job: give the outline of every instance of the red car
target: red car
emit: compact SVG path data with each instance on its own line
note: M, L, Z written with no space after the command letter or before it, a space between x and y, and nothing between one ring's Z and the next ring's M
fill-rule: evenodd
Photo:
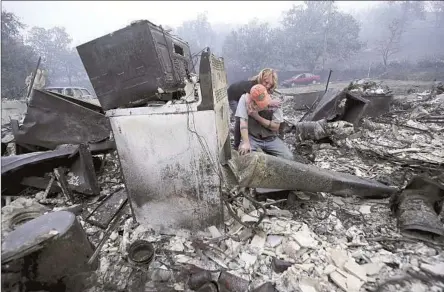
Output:
M300 85L315 84L320 82L320 76L309 73L303 73L293 77L282 82L282 86L287 87L293 87L296 85Z

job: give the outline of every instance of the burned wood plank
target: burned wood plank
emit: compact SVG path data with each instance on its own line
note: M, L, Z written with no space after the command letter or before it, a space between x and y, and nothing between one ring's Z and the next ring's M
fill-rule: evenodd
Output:
M104 201L94 210L92 212L85 220L86 222L104 229L108 226L115 214L120 210L127 200L127 196L126 192L123 188L122 190L116 192L104 199Z
M55 176L52 175L48 184L46 188L44 193L43 198L46 199L49 192L51 188L54 183L55 179Z
M73 202L74 200L74 198L69 187L68 183L66 179L65 172L64 168L60 167L54 169L54 174L57 179L59 185L62 190L62 192L68 200L69 201Z
M124 208L127 202L127 199L125 199L122 205L117 211L117 212L113 214L110 221L114 219L113 223L108 227L96 249L91 257L88 261L88 265L94 263L102 248L104 244L108 239L113 231L117 228L122 221L123 221L122 218L125 214L125 208Z

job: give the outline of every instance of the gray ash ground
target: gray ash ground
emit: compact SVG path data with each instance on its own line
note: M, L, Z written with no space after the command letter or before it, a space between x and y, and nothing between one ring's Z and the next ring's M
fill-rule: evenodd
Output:
M90 274L83 291L189 291L186 272L196 266L213 271L214 278L221 271L227 271L250 282L250 288L255 288L265 282L272 282L278 291L400 291L444 291L444 261L443 244L419 241L402 236L397 226L397 221L391 212L388 199L361 199L357 197L340 197L325 193L308 193L294 192L286 202L267 207L278 214L268 215L251 234L247 229L228 216L224 230L218 230L227 236L214 239L208 229L193 236L183 229L171 234L156 234L148 227L134 223L128 210L126 220L113 232L100 252L100 268L95 272ZM444 133L443 124L426 124L418 122L415 118L423 114L443 115L444 97L440 97L425 101L415 93L406 94L413 84L395 87L395 101L392 107L393 114L377 119L364 121L360 127L353 129L353 137L341 135L345 124L337 123L334 127L339 135L333 135L330 143L307 141L299 142L291 132L283 136L284 141L305 162L324 168L373 179L402 188L413 175L424 174L443 183L443 157ZM129 263L127 257L128 246L138 238L152 242L156 249L155 257L149 267L136 267ZM102 189L101 198L124 186L116 155L108 159L103 173L99 178ZM79 219L93 244L97 246L105 231L87 223L83 220L99 202L99 198L89 198L81 202L87 206ZM240 199L232 203L240 218L246 221L257 220L258 210ZM298 121L305 112L295 112L291 105L291 99L287 98L282 106L287 120ZM274 258L289 261L293 265L282 273L273 272L272 263ZM50 202L40 202L52 207L67 205L61 195ZM413 88L420 93L431 84L423 84ZM389 150L405 148L420 149L397 153Z

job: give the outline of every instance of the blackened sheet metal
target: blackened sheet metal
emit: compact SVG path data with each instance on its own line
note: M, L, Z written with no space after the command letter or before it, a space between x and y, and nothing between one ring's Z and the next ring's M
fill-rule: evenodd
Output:
M17 142L15 137L18 135L19 131L19 124L18 120L13 120L13 118L10 122L12 133L14 137L15 147L15 154L17 155L22 154L47 150L47 148L43 147L43 149L39 149L40 147L35 146Z
M104 202L87 217L85 221L93 225L97 226L101 228L106 229L111 221L114 217L116 213L120 210L127 200L127 195L125 190L121 190L106 198Z
M102 107L105 110L121 107L132 107L163 98L170 99L171 95L157 96L159 87L165 92L173 92L185 86L184 79L188 73L192 71L192 63L189 45L182 40L166 32L162 28L146 20L141 20L119 30L78 46L77 50Z
M89 149L92 155L106 153L113 150L116 150L116 145L114 140L106 140L108 141L98 142L100 143L89 144Z
M433 236L444 236L444 228L442 223L439 218L442 208L444 197L444 185L437 182L426 177L416 176L409 182L402 192L392 197L391 204L391 208L398 217L398 226L403 232L412 233L416 233L420 235L428 234Z
M326 92L315 107L312 113L304 117L303 121L318 121L325 118L327 121L344 120L351 123L356 124L364 112L369 101L361 97L349 93L346 89L341 90L333 89Z
M89 102L81 100L68 96L54 92L47 91L54 95L67 101L71 102L89 109L102 114L105 114L102 108L99 106Z
M54 168L61 166L70 167L75 159L78 157L78 146L74 145L63 146L56 150L43 151L3 157L1 158L2 168L2 192L13 195L21 191L25 185L44 190L48 184L49 180L44 178L46 172L52 172ZM97 154L106 153L115 148L115 141L106 141L101 143L88 145L92 154ZM70 188L76 192L85 193L85 189L78 186L71 185ZM54 184L50 192L57 192L61 189ZM91 190L86 194L92 194ZM70 149L65 149L67 147Z
M102 114L73 102L47 91L33 90L33 94L31 98L23 124L15 135L16 142L45 147L49 149L53 149L57 146L63 144L79 144L100 142L110 137L111 129L108 119Z
M340 115L339 119L342 120L346 121L355 125L355 126L358 125L366 110L369 105L369 101L363 98L347 93L346 96L345 106L341 112L340 110Z
M79 155L71 167L71 171L77 176L79 177L79 189L81 189L84 194L96 195L100 195L100 187L99 187L96 175L92 156L88 146L83 144L79 146Z
M369 104L363 114L363 116L370 117L377 117L390 111L390 105L393 99L393 95L365 95L364 98L369 100Z
M41 152L35 152L24 154L11 156L1 157L1 168L2 176L7 173L11 171L17 170L23 167L30 165L34 165L50 160L61 158L67 158L71 155L77 151L78 146L69 146L58 149L49 151Z

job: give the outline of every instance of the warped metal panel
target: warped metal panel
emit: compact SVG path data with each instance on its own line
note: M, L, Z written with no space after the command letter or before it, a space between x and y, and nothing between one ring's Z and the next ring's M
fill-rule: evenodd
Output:
M70 146L68 147L64 147L60 149L42 152L34 152L25 154L9 156L1 157L1 171L2 175L10 171L13 171L17 169L31 165L37 164L42 162L59 158L67 157L73 154L78 150L78 146Z
M361 97L352 94L345 89L343 90L334 89L332 90L328 90L322 97L319 102L315 107L312 113L304 117L303 121L318 121L324 119L328 121L343 120L356 125L365 111L369 103L369 101Z
M94 143L102 141L110 137L111 128L107 119L104 114L99 113L100 108L91 104L88 108L73 102L66 97L62 98L48 91L33 90L33 94L30 100L25 118L23 124L15 135L16 141L22 143L44 147L52 149L61 144L75 144Z

